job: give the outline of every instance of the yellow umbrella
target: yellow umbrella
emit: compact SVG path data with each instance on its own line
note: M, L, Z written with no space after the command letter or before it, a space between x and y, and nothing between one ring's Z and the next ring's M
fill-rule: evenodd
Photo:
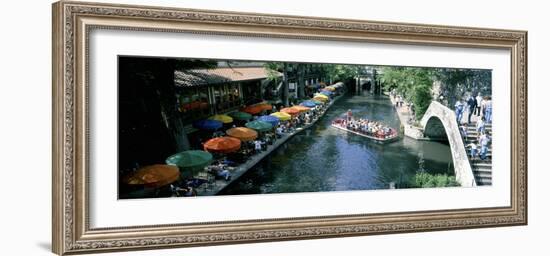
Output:
M328 86L324 88L325 90L334 91L335 91L335 88L331 86Z
M208 118L208 119L212 120L216 120L226 124L228 123L232 123L233 122L233 118L227 115L220 114L222 115L215 115Z
M276 117L280 120L283 121L287 121L291 119L292 117L291 115L283 112L276 112L270 115Z
M329 100L329 97L325 95L319 94L318 94L312 99L319 101L325 102Z

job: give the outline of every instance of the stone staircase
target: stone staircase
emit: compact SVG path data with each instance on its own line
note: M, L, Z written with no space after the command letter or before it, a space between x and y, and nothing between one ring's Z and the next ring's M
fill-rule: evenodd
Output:
M492 185L492 145L490 141L486 160L482 160L477 157L473 160L469 159L470 163L477 185L479 186ZM476 128L474 123L467 125L467 135L464 139L464 145L466 146L473 141L477 145L477 133ZM485 129L486 133L490 136L492 135L492 124L486 124ZM469 157L470 149L466 147L466 151ZM478 151L480 150L478 147Z

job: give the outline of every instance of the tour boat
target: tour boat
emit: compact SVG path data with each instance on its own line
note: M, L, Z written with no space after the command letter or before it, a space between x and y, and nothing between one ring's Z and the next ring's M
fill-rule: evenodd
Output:
M364 137L380 143L385 143L392 142L398 139L399 138L397 130L393 128L390 128L390 132L389 135L377 134L369 134L359 131L357 131L349 129L345 126L343 124L346 120L342 118L338 118L333 121L331 125L334 128L338 129Z

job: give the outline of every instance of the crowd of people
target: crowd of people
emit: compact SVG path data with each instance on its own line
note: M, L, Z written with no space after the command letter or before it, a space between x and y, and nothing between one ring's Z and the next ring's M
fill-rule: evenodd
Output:
M332 124L357 132L373 137L384 139L393 137L397 135L397 131L395 129L381 123L377 121L361 118L356 119L352 117L351 110L347 111L345 119L337 119L332 122Z
M489 145L491 141L490 133L486 129L486 123L484 118L479 118L476 123L476 127L477 139L476 141L471 141L466 147L470 149L470 157L473 161L478 155L481 160L485 160L488 158L487 154L489 149ZM467 128L465 124L460 125L460 131L462 136L464 140L466 140L467 134Z
M487 122L492 123L492 99L490 96L486 96L482 97L479 93L475 98L472 93L466 100L460 99L455 103L455 113L458 123L461 124L462 122L463 116L466 111L468 111L468 122L466 123L471 123L471 119L472 115L475 115Z

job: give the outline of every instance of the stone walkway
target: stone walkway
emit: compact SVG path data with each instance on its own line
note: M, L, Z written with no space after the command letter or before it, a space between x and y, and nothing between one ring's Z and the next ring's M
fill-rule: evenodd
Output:
M405 136L420 140L424 139L423 133L422 129L413 125L414 119L411 112L410 111L405 102L404 101L403 106L401 106L397 107L395 103L396 103L395 98L391 96L390 95L390 99L394 107L402 125L404 130L403 131Z

